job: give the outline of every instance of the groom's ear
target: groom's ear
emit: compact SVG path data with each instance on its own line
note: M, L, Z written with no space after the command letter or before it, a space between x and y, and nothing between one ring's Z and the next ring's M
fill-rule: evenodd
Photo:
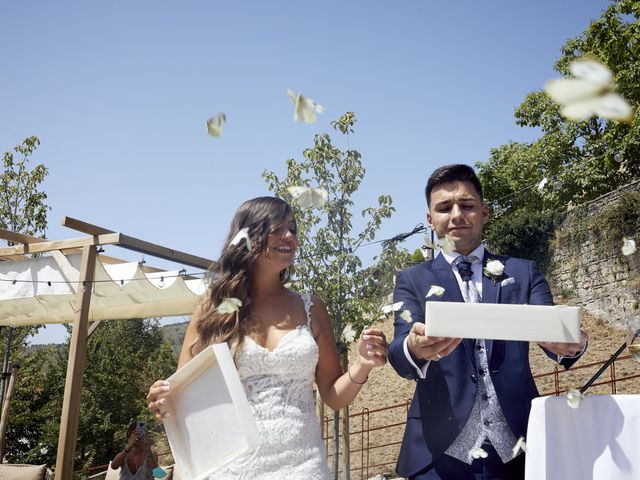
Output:
M490 210L488 205L485 201L482 204L482 224L484 225L488 222Z
M427 220L428 224L432 231L434 229L432 223L431 219L431 215L429 211L427 213Z

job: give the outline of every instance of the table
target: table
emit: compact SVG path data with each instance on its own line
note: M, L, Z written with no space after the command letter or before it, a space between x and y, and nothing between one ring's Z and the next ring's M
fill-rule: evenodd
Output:
M625 480L640 479L640 395L586 395L579 409L573 409L567 404L566 396L537 398L533 400L527 435L526 480L569 480L573 479L588 480Z

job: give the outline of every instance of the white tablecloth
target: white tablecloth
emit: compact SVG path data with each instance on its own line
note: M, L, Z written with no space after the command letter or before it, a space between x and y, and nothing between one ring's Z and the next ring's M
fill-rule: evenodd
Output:
M587 480L640 480L640 395L587 395L578 409L569 408L565 396L538 398L533 401L527 435L526 480L570 480L574 479Z

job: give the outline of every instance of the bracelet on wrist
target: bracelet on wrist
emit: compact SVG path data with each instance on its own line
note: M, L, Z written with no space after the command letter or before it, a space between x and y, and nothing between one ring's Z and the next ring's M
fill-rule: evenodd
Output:
M368 374L367 376L363 382L359 382L355 380L352 376L350 372L350 370L348 367L347 372L350 380L353 384L361 386L365 384L368 380Z

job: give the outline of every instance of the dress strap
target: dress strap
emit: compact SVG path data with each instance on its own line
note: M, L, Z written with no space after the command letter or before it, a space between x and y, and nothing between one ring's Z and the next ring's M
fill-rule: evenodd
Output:
M307 328L311 329L311 312L310 310L313 303L312 299L310 294L306 293L300 295L303 301L307 319L307 323L306 324Z

